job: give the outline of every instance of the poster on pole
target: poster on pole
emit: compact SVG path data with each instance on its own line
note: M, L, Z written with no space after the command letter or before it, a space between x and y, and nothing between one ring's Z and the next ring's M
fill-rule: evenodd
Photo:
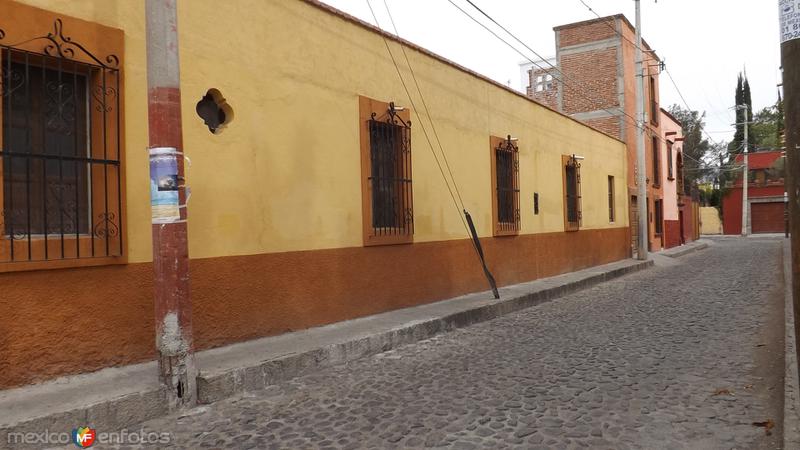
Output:
M175 148L158 147L150 149L150 181L151 203L151 216L153 224L174 223L180 221L179 194L179 181L177 160L178 152Z
M800 0L779 0L780 18L780 40L781 44L787 41L800 38Z

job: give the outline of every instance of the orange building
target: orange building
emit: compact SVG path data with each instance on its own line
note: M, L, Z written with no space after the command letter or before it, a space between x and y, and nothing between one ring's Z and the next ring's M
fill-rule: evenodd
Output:
M631 251L635 254L637 248L638 230L637 209L642 203L638 201L636 139L636 116L635 29L622 14L555 27L556 53L555 63L557 70L552 68L545 62L537 63L541 68L530 65L528 95L535 99L625 142L628 148L628 190L631 224ZM656 53L643 41L643 58L645 109L645 149L647 173L648 242L650 251L660 250L665 244L662 209L664 199L662 170L665 164L661 157L663 137L661 128L659 98L659 77L661 61Z

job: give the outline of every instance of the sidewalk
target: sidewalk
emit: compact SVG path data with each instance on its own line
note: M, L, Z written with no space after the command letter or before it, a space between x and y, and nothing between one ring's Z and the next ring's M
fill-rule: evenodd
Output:
M196 354L200 373L198 380L199 402L209 403L250 390L259 389L319 368L343 363L432 337L437 334L487 320L542 303L651 266L653 261L622 260L618 262L552 277L500 288L500 300L495 300L489 291L476 293L417 307L398 310L321 327L246 342L200 352ZM156 362L149 362L63 378L40 384L0 392L0 447L7 442L6 434L12 432L67 432L80 425L89 425L101 431L117 430L166 414L164 395L158 386ZM692 247L702 248L707 244L693 243Z

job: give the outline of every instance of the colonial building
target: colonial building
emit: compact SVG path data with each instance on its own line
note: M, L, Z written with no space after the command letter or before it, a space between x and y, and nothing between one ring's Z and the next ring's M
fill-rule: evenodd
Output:
M663 135L661 142L661 158L663 165L661 176L663 185L663 199L656 211L660 209L663 220L662 231L662 240L664 248L669 248L681 245L699 238L699 205L692 193L692 187L685 183L683 169L684 164L682 127L680 122L666 110L662 108L660 112Z
M785 229L785 188L783 154L780 150L748 153L748 214L745 220L748 233L783 233ZM722 203L723 225L723 233L737 235L742 233L743 178L740 174L728 189ZM735 164L743 167L743 155L739 154L735 159Z
M472 214L488 266L501 286L624 259L629 256L628 213L630 162L623 142L428 51L315 1L251 2L247 8L221 7L219 2L195 0L178 4L184 153L192 161L184 179L167 174L151 184L148 145L144 2L0 0L0 61L2 84L0 286L3 324L0 328L0 389L154 358L152 227L176 212L160 201L180 185L192 188L187 207L194 345L202 349L431 302L489 288L462 216L462 206ZM412 69L422 92L405 92L387 44L408 87ZM616 115L619 132L626 139L630 128ZM434 126L443 146L428 141ZM588 42L562 39L574 48Z
M586 123L595 128L626 142L628 159L627 168L628 177L627 194L630 201L631 235L630 249L635 253L638 240L637 209L644 203L638 201L636 139L636 112L635 29L622 14L555 27L556 54L554 68L545 61L522 66L528 69L528 95L537 100ZM664 143L659 102L659 77L661 61L653 49L643 40L643 66L645 105L645 150L647 174L648 243L650 251L657 251L665 246L662 211L665 200L663 171L665 166L662 156ZM548 77L555 79L547 83Z

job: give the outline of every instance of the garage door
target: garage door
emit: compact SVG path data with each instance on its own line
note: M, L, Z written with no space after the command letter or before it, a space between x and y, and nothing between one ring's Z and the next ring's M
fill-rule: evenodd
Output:
M784 202L774 202L772 203L755 203L751 204L751 225L753 233L780 233L784 232Z

